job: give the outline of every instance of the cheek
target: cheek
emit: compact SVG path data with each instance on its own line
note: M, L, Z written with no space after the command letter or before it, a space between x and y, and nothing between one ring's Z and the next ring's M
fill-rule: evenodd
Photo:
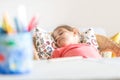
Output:
M65 38L68 40L72 40L73 38L73 34L65 34Z
M67 33L62 35L66 38L68 38L72 36L72 34L71 34Z

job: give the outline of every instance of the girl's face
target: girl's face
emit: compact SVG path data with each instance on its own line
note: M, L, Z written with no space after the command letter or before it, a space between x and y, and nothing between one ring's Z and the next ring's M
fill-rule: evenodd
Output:
M78 33L73 30L74 31L68 31L68 30L64 28L60 28L56 30L53 35L54 35L54 38L56 43L58 47L62 47L66 46L70 44L74 44L78 43L78 40L76 38L77 34Z

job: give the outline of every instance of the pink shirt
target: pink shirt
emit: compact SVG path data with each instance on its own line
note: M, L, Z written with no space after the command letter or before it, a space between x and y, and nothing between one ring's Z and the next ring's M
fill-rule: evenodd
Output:
M82 56L84 58L101 58L101 56L98 52L98 50L95 50L97 49L92 46L88 44L80 43L82 44L73 44L60 48L55 49L53 53L51 58L56 58L67 57L78 56Z

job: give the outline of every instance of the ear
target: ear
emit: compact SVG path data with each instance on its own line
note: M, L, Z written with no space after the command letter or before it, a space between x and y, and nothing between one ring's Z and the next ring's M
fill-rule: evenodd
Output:
M77 29L73 29L73 32L74 36L78 34L78 30Z

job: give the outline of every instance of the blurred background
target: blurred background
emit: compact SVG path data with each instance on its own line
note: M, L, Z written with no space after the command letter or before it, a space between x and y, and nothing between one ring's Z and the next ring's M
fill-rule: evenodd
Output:
M56 26L63 24L67 24L73 26L78 27L81 29L85 27L88 27L103 28L106 32L108 36L111 36L118 32L120 32L120 0L0 0L0 23L1 25L2 16L5 11L8 11L11 17L17 16L17 9L19 5L25 5L27 9L28 22L30 20L33 15L39 15L39 27L43 28L44 29L49 31L53 30Z

